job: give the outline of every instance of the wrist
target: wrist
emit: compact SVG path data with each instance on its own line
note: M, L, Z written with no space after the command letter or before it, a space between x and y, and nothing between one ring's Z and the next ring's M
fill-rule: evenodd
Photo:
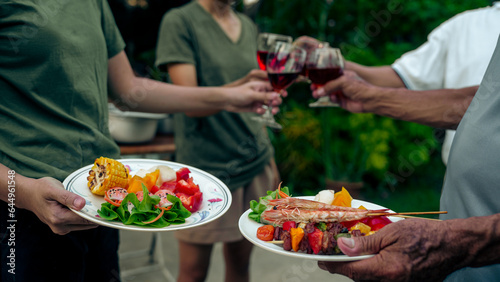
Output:
M34 195L33 194L33 190L37 188L35 188L37 184L35 179L27 177L21 175L17 175L16 178L16 206L19 208L23 209L32 210L29 208L33 205L30 204L30 199L32 199Z
M366 100L362 102L364 102L366 112L374 113L378 115L390 117L396 119L403 119L406 113L406 109L404 99L404 94L400 92L407 90L402 88L390 88L374 86L369 89L369 95L366 95Z
M496 263L500 261L498 254L500 251L500 214L495 214L490 216L472 217L462 220L452 220L446 221L450 227L450 232L453 237L451 242L454 242L454 249L460 249L461 251L462 257L460 261L464 263L463 267L479 267Z

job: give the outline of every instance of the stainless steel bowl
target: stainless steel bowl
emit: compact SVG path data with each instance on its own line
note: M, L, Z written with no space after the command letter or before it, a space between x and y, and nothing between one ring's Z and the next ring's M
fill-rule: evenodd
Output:
M111 102L109 105L109 128L111 135L117 143L141 143L150 142L155 136L157 132L159 121L166 118L168 114L159 114L138 112L124 111L117 109Z

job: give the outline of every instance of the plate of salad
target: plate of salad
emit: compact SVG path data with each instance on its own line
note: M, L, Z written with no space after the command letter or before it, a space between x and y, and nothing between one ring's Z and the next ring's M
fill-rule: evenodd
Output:
M113 160L104 158L106 164L98 165L98 160L103 160L102 156L93 164L81 168L70 174L63 182L65 189L84 198L86 202L84 208L79 211L72 210L82 217L97 224L118 229L138 231L170 231L191 228L210 222L220 217L229 209L232 200L230 191L224 183L214 176L200 169L187 165L169 161L145 159L127 159ZM126 168L125 174L126 188L114 188L98 191L98 186L108 180L98 179L104 175L97 173L96 167L101 169L106 165L109 173L115 171L114 162L118 162ZM162 183L157 168L165 168L173 172L173 178ZM147 185L154 171L157 175L152 186ZM113 182L113 186L121 187L125 185L119 185Z
M288 219L284 222L264 222L270 218L261 218L269 199L276 199L282 197L275 195L279 193L289 198L287 186L280 191L269 191L267 196L261 197L259 202L252 200L251 208L241 215L239 221L239 227L240 231L245 238L255 245L266 250L282 255L304 259L320 261L332 261L343 262L360 260L372 257L374 255L349 256L342 254L338 248L335 252L334 247L330 243L331 251L329 254L324 253L325 249L321 250L321 238L317 245L319 249L314 251L314 241L317 233L324 237L326 229L319 230L317 227L322 224L326 226L324 223L317 224L313 227L304 227L305 223L300 225L298 221L294 222ZM403 219L396 217L388 217L383 219L377 218L376 222L369 222L365 219L347 221L345 227L339 223L335 223L340 237L350 236L351 231L362 225L357 223L362 221L374 229L381 228L385 225ZM290 249L290 244L287 251L284 245L283 236L276 238L275 228L287 229L290 235L288 245L291 242L290 237L294 236L292 232L301 229L299 226L310 229L302 235L298 242L305 240L310 252L304 250ZM355 208L361 207L367 210L383 210L389 212L393 211L379 205L365 201L353 199L350 202L350 207ZM288 203L300 201L301 209L303 204L302 200L307 200L306 204L313 203L318 197L310 196L302 196L298 197L290 197ZM263 240L262 235L266 236L265 232L270 237ZM299 217L307 216L303 211ZM267 230L263 226L271 228L271 230ZM293 226L287 227L291 222ZM317 204L322 206L322 203ZM277 201L275 204L281 202Z

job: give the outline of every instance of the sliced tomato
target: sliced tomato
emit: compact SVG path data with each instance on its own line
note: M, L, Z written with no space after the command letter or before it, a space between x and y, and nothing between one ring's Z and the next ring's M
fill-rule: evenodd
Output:
M189 178L186 180L179 180L175 188L175 192L178 193L183 193L189 195L193 195L198 192L200 192L199 186L193 182L193 178Z
M190 212L194 212L198 210L200 208L202 201L202 197L203 197L201 192L197 192L192 195L188 195L183 193L176 193L176 195L181 201L184 207L190 211Z
M150 191L150 193L154 194L160 190L158 186L157 185L153 185L149 191Z
M176 171L176 173L177 181L182 180L187 180L189 177L190 171L187 167L183 167Z
M165 190L169 191L169 194L175 194L176 184L177 186L177 181L169 181L162 183L162 184L159 188L159 190Z

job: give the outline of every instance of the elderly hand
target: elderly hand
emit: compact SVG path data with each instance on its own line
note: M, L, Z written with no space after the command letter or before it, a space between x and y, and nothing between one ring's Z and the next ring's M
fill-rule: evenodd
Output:
M27 178L25 185L20 196L23 200L23 208L30 210L43 222L49 226L54 233L61 235L67 234L72 231L89 229L97 227L97 225L79 216L68 208L79 210L85 206L85 200L81 197L64 189L63 184L54 178L47 177L39 179L31 179Z
M347 238L339 238L338 245L344 254L351 256L370 254L377 254L373 257L363 260L343 263L333 262L318 262L319 267L332 273L338 273L349 277L354 280L407 281L441 281L450 273L466 265L468 247L463 240L464 234L459 232L453 232L450 228L456 220L440 221L435 221L423 219L406 219L386 226L373 235L363 237Z
M335 103L337 103L343 108L351 112L357 113L364 112L369 112L370 101L376 97L375 92L378 91L379 87L370 84L363 80L353 71L345 71L343 75L336 79L330 81L321 88L317 88L311 85L312 94L315 99L324 96L330 96L330 100Z

